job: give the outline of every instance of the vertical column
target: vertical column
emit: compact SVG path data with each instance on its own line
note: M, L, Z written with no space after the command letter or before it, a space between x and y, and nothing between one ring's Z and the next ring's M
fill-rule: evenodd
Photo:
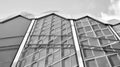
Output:
M34 25L35 25L35 20L32 20L30 25L27 31L21 44L19 49L18 50L18 51L12 64L11 67L16 67L18 61L24 47L27 41L32 30Z
M79 67L84 67L82 56L79 46L79 45L76 32L75 29L75 27L73 26L75 26L73 22L73 20L70 20L71 25L73 34L74 44L75 42L75 47L77 55Z

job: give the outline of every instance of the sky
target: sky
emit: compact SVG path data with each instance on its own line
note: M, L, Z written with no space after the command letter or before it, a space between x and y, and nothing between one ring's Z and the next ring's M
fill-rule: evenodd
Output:
M106 17L112 16L116 16L117 14L117 12L115 12L120 10L115 10L118 9L120 5L115 5L120 3L119 1L120 1L120 0L4 0L0 0L0 18L3 18L14 14L19 13L24 11L25 12L31 13L36 16L38 16L47 12L54 11L60 13L67 14L65 15L70 15L74 17L78 17L79 15L90 14L94 16L99 17L103 19L108 20L108 18ZM118 6L117 7L117 8L114 7ZM120 11L119 13L120 16Z

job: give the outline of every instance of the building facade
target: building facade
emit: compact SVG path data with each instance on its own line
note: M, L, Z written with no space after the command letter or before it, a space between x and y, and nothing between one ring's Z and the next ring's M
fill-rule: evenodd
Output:
M94 18L90 16L85 16L78 19L69 19L61 16L54 13L51 14L47 15L38 18L34 18L26 21L22 19L22 20L16 19L18 20L14 22L22 21L27 23L27 22L31 23L26 26L24 26L28 28L24 28L24 35L21 41L20 45L17 50L15 54L14 52L14 58L11 59L13 60L10 67L120 67L120 42L119 44L120 38L120 27L119 23L117 24L111 25L113 24L104 23L104 22ZM6 66L1 66L4 67L8 67ZM1 55L0 57L1 59Z

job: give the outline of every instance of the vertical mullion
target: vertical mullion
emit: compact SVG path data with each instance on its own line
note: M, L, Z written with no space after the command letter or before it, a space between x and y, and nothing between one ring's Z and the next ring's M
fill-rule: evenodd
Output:
M33 32L31 32L35 24L36 20L32 20L30 25L29 26L29 27L22 42L19 49L18 50L18 51L12 64L11 67L16 67L18 61L22 52L22 50L23 50L25 45L27 41L30 36L30 34Z
M80 49L78 41L77 36L75 29L75 27L73 26L75 26L72 19L71 21L70 19L70 23L72 28L73 38L75 45L75 47L77 55L79 67L84 67L82 56L81 49Z

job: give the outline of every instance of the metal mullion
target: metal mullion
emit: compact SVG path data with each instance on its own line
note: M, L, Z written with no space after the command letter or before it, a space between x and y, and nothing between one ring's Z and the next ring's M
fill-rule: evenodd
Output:
M34 25L35 25L35 20L32 20L30 25L28 29L22 42L20 48L19 48L14 60L11 66L12 67L16 67L18 61L23 50L27 40L28 40L28 39L30 35Z
M116 37L120 40L120 37L116 31L109 25L110 30L111 30ZM119 59L120 61L120 57L118 57Z
M77 38L77 34L74 26L75 26L73 20L70 20L70 22L72 29L73 34L73 38L75 45L76 52L78 60L78 63L80 67L84 67L84 64L82 56L81 49L79 46L79 43Z

